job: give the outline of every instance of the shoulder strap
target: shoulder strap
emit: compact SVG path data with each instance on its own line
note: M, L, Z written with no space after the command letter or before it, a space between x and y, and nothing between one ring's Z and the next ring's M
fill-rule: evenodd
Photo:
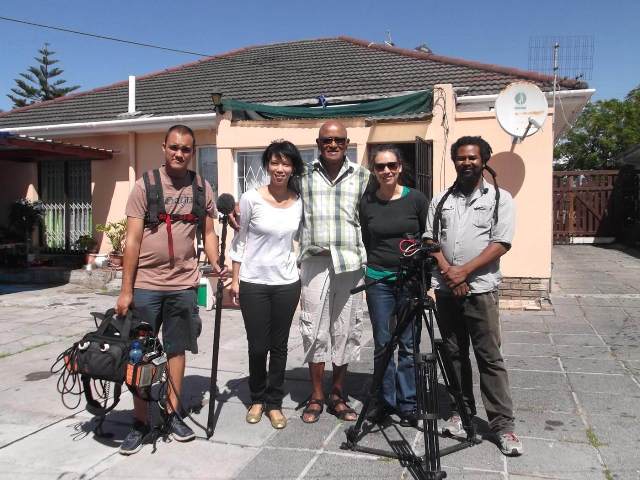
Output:
M87 402L87 411L95 416L103 417L104 416L116 407L120 400L122 385L118 383L114 383L113 394L113 400L111 405L107 406L108 398L104 399L106 404L102 405L94 398L91 387L91 378L85 375L81 375L81 379L83 386L84 395Z
M115 317L115 310L112 307L103 314L96 312L91 312L91 315L100 320L102 320L95 333L98 335L104 335L107 329L111 324L120 334L122 339L128 339L131 335L131 328L137 326L134 323L134 311L130 308L124 318L120 317Z
M192 213L194 216L198 217L198 224L196 230L196 238L198 247L202 243L204 246L204 236L206 209L206 193L204 181L195 171L190 171L192 178L192 192L193 196ZM198 262L200 256L198 251Z
M206 213L205 187L202 179L195 171L190 171L192 178L192 189L193 195L192 214L199 217L203 217Z
M147 212L145 216L147 223L155 224L159 222L158 215L162 213L166 213L164 206L164 199L162 186L159 169L154 169L152 172L154 179L154 183L151 184L150 179L150 175L148 171L143 174L143 180L145 185L147 201Z

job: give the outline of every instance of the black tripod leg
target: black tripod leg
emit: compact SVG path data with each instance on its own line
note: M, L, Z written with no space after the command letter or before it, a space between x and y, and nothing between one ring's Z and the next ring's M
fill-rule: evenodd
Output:
M452 362L449 351L443 340L439 339L435 341L435 345L445 385L449 393L454 399L465 430L469 436L475 436L475 428L472 421L472 418L464 402L460 383Z
M398 342L399 334L394 334L388 343L383 347L382 354L383 355L379 363L375 362L373 379L367 397L364 402L361 411L355 424L347 429L346 434L347 438L347 442L343 444L343 448L354 449L359 439L360 434L362 430L362 426L365 420L370 407L371 403L377 392L381 390L385 371L390 362Z
M440 466L440 460L439 441L437 427L438 408L437 373L437 359L434 353L423 354L418 365L420 381L418 385L421 392L419 399L419 408L423 423L423 430L425 449L425 470L435 478L445 478L437 476L442 473Z

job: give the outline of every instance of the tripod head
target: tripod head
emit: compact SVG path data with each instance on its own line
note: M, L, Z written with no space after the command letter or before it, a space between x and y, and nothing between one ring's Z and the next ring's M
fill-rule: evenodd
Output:
M376 284L392 280L395 276L395 287L400 289L404 287L408 287L412 296L417 296L421 298L428 290L431 286L431 272L437 264L431 253L440 252L440 245L437 243L426 243L416 239L411 235L406 235L406 239L400 241L399 248L401 253L399 269L397 273L393 273L367 284L362 285L350 290L350 294L356 294Z

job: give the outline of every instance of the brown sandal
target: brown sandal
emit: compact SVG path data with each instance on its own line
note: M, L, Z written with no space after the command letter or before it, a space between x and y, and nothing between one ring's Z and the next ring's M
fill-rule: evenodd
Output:
M320 415L323 413L324 407L323 400L314 399L309 397L309 400L304 404L305 406L304 410L302 411L301 418L303 422L308 424L315 423L319 420ZM319 411L318 409L310 408L310 406L315 404L320 406ZM311 415L311 419L305 421L305 415Z
M332 393L327 400L327 412L335 416L339 419L343 421L357 421L357 413L354 409L349 406L348 401L341 393ZM344 405L346 408L338 410L335 408L340 405ZM355 418L345 418L350 414L355 415Z

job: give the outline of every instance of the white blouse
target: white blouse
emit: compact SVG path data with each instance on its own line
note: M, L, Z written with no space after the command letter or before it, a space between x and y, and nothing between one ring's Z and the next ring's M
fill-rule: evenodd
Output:
M302 202L299 197L291 206L284 208L275 207L265 200L256 188L242 194L240 201L240 227L232 242L229 256L233 261L241 263L239 274L240 281L270 285L282 285L296 282L300 278L296 262L297 256L294 250L294 241L298 232L302 215Z

